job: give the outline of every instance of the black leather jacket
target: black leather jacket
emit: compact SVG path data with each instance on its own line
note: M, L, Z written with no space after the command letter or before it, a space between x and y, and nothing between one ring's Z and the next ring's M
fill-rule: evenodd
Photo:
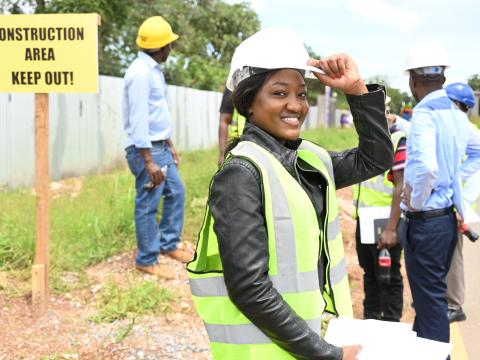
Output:
M209 204L215 222L214 229L218 237L219 249L224 271L224 277L230 298L240 311L277 344L298 359L342 359L343 354L342 349L327 343L308 327L305 321L297 316L272 285L268 275L268 254L267 236L260 176L255 166L246 159L234 158L215 175L211 189ZM336 188L342 188L366 180L384 172L392 166L393 152L385 114L383 87L369 86L370 93L359 96L347 96L359 138L359 147L341 152L330 152L333 165ZM252 141L270 151L302 186L314 204L320 224L324 223L325 180L321 174L296 160L296 151L302 139L283 145L261 129L248 123L240 140ZM320 256L319 261L319 273L321 284L325 273Z

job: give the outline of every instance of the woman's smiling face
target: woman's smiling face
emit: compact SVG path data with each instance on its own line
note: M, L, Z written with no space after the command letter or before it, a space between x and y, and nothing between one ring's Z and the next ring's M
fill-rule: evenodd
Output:
M301 127L307 114L309 108L307 100L307 88L303 76L297 70L291 69L283 69L271 73L257 93L249 110L249 118L251 122L273 136L280 142L296 140L299 136Z

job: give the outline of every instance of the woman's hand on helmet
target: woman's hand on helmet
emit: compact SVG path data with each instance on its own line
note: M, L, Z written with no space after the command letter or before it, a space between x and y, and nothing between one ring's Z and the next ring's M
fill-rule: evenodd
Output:
M356 65L352 58L346 54L337 54L319 60L315 59L310 59L308 65L316 67L324 71L324 74L314 72L314 74L323 84L337 89L342 91L346 94L355 95L361 95L367 93L368 91L362 78L361 78Z

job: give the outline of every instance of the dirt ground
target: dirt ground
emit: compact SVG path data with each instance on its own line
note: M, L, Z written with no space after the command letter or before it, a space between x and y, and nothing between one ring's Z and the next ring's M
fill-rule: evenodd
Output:
M0 288L0 360L33 359L49 360L64 359L123 359L127 360L146 359L210 359L207 336L201 321L196 314L191 300L186 271L182 265L164 257L160 261L175 270L176 278L170 281L159 280L160 284L174 291L178 296L170 311L164 315L140 317L133 324L128 320L97 324L90 319L95 314L97 295L108 279L112 277L120 280L133 272L134 253L126 253L111 258L87 270L90 285L83 290L50 297L48 312L45 316L36 322L32 320L31 305L31 297L10 297ZM362 280L363 273L357 262L354 237L355 223L352 217L353 206L351 199L351 189L338 190L342 225L355 317L361 319L363 295ZM403 321L411 323L414 315L408 283L404 274L405 284ZM0 279L11 286L16 286L6 273L0 273ZM136 275L151 278L147 275Z

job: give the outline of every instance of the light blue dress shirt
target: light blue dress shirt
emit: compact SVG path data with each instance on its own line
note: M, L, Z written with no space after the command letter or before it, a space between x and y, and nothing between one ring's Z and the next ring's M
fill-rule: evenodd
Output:
M422 211L445 208L454 205L463 216L463 209L461 183L463 179L469 177L480 168L480 133L472 128L466 115L447 97L446 93L443 89L432 92L422 99L414 108L409 135L407 139L407 159L404 175L404 184L412 187L410 203L412 208ZM408 210L404 202L401 208Z
M133 145L137 148L152 148L151 141L165 140L171 138L172 128L172 122L167 100L167 90L164 76L158 63L152 58L144 52L139 52L137 57L128 68L124 77L123 116L124 128L126 132L125 148Z

